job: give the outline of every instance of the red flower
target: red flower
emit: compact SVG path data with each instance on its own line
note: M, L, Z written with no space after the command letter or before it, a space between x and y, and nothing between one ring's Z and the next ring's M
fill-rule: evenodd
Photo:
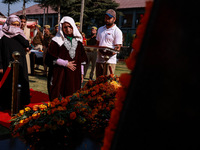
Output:
M71 112L70 115L70 119L73 120L76 118L76 113L75 112Z

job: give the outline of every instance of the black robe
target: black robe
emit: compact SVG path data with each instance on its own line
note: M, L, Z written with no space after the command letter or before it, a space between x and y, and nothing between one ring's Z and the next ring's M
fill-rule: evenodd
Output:
M19 107L20 109L24 107L23 106L30 103L30 97L29 84L26 59L26 55L25 48L29 47L29 42L25 38L20 35L18 35L12 38L9 38L5 36L3 36L0 40L0 69L3 69L4 72L4 74L9 64L9 62L14 60L12 56L12 54L14 51L18 51L20 54L19 63L20 61L19 68L19 73L18 84L21 84L21 90L19 103ZM13 71L12 68L5 82L0 90L0 107L4 108L5 109L10 109L11 105L12 95L12 77ZM0 76L0 80L1 80L3 75L1 73Z
M83 62L87 62L87 57L83 47L82 43L78 41L78 45L77 45L75 57L72 59L69 54L69 52L64 45L60 47L56 42L52 41L49 47L46 57L45 63L49 66L48 83L48 89L50 101L61 96L64 97L71 95L75 92L81 88L81 63ZM74 71L70 70L69 68L61 66L55 64L55 66L52 62L59 58L70 61L75 61L76 66L76 70Z

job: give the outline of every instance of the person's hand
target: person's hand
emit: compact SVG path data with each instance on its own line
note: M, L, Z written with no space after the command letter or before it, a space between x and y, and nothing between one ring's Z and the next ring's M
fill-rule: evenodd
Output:
M81 83L83 83L84 77L83 79L83 74L81 74Z
M28 46L25 50L27 51L25 52L29 52L30 50Z
M67 65L67 67L73 71L77 70L76 69L76 64L74 62L76 61L69 61Z
M0 74L3 74L3 69L0 69Z

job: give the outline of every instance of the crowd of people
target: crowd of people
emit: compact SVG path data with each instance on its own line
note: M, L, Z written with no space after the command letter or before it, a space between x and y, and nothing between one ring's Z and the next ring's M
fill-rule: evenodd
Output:
M30 98L28 74L30 74L30 49L41 51L43 51L43 57L44 75L47 75L47 86L50 100L60 97L65 97L71 95L81 88L81 84L87 72L88 68L91 62L91 71L89 74L89 79L93 80L96 71L96 77L103 75L104 66L105 62L104 55L101 51L93 50L85 50L84 46L95 46L98 50L98 46L108 47L120 51L122 44L122 31L115 25L116 17L116 12L112 9L108 9L105 14L105 25L97 29L97 26L92 26L90 35L86 38L86 34L80 31L80 23L74 21L74 19L68 16L64 16L61 20L58 25L56 25L53 33L50 32L50 26L46 24L43 28L43 34L41 31L41 26L37 24L33 33L33 37L30 36L30 29L26 25L27 20L26 16L20 16L12 15L8 17L5 23L0 30L0 81L8 66L10 61L13 61L12 55L13 51L18 50L20 54L19 80L18 83L21 84L21 92L23 96L20 97L20 109L30 102ZM11 72L0 90L1 99L0 102L0 109L6 109L10 108L12 91L12 74ZM117 63L116 56L117 54L112 52L109 56L106 66L107 67L106 76L111 73L108 68L112 67L112 73L114 73L116 64Z

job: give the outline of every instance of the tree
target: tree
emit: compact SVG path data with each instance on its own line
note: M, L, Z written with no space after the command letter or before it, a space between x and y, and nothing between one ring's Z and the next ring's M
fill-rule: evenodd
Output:
M21 0L3 0L2 3L8 4L8 14L7 14L9 17L10 13L10 5L19 1Z
M86 31L89 25L90 26L95 25L98 27L104 25L104 16L107 9L112 9L116 10L116 8L120 5L112 0L85 0L85 5L83 19L83 30ZM63 16L68 15L66 16L71 16L75 21L79 21L81 6L81 0L75 0L69 5L62 5L61 8L61 13Z
M3 0L3 3L8 4L8 17L10 14L10 4L16 3L22 1L20 0ZM26 9L25 11L26 7L25 6L28 1L32 1L30 0L23 0L23 15L26 15Z
M55 10L58 12L58 24L60 22L61 10L61 6L69 5L70 3L74 1L75 0L34 0L34 1L39 3L43 6L46 7L50 6Z

